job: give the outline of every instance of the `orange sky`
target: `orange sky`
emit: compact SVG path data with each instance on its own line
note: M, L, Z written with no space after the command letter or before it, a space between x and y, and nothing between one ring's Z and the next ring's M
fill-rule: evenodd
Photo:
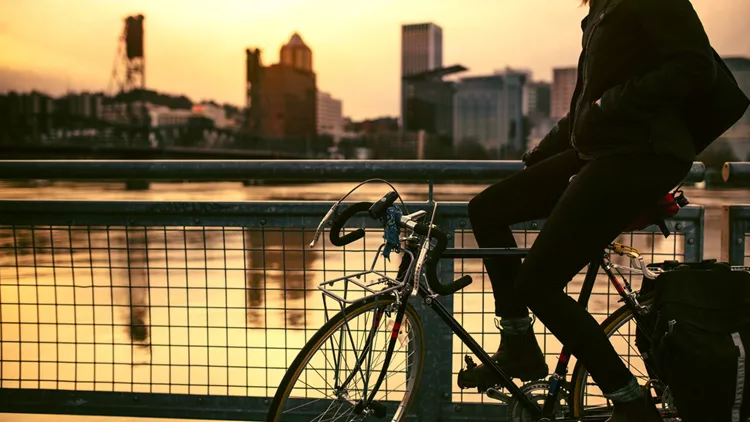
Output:
M344 113L355 118L396 115L399 109L400 24L410 22L433 21L444 28L445 64L459 63L469 68L469 74L487 73L509 66L533 69L535 78L550 79L552 66L575 65L580 48L580 20L587 11L574 0L344 0L0 0L0 90L38 88L57 95L67 88L74 90L104 90L108 82L123 18L131 14L144 14L146 29L147 86L152 89L190 96L193 100L210 99L244 105L244 48L257 46L264 50L264 62L271 63L278 61L278 48L297 30L311 47L320 90L328 91L344 101ZM692 0L716 49L723 55L750 55L750 0Z

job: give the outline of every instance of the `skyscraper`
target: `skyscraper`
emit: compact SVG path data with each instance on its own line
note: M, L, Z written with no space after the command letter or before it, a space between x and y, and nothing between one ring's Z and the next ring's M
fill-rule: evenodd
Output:
M443 39L442 28L432 23L419 23L417 24L407 24L402 26L402 45L401 76L401 127L406 128L406 106L407 92L403 78L443 67Z
M443 63L443 45L442 28L432 23L422 23L418 24L408 24L402 26L402 76L408 76L442 67Z
M558 120L565 116L570 111L571 101L574 93L577 80L577 67L569 68L557 68L553 69L553 80L551 94L551 116L554 120Z

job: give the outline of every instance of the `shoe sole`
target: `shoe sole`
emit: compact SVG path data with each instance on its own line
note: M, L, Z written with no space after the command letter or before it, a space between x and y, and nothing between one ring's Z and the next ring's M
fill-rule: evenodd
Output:
M539 371L531 374L524 373L525 376L519 376L514 373L506 372L507 376L512 379L518 379L524 382L536 381L545 378L549 375L549 367L545 363L543 371L540 366ZM462 374L467 370L461 369L457 378L457 384L461 389L478 388L483 391L489 388L497 386L497 383L490 383L487 385L471 385L462 383Z
M531 375L526 377L518 376L514 376L508 375L512 378L517 378L524 382L535 381L545 378L549 375L549 367L545 363L543 371L541 368L535 373L529 374ZM524 375L529 375L528 373Z

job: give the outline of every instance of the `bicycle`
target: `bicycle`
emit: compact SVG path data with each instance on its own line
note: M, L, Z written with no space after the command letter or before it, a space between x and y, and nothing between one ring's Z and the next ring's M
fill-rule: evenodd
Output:
M586 399L588 373L579 361L575 364L570 383L566 380L571 353L563 346L554 371L547 380L532 382L519 387L494 363L483 349L441 303L438 297L452 295L472 283L469 275L447 284L440 283L437 267L439 259L482 258L504 255L525 256L527 248L466 249L448 248L448 236L433 224L437 203L433 208L430 222L422 221L428 212L423 210L404 215L394 203L398 198L405 210L405 203L390 183L376 178L393 189L377 202L357 202L338 213L337 208L349 194L370 180L363 182L334 204L317 227L311 247L317 242L325 224L330 223L330 242L336 246L344 246L360 239L366 234L361 228L341 236L343 225L355 214L365 212L383 223L385 240L380 246L369 270L322 282L318 287L323 294L326 313L325 297L338 303L340 310L332 317L308 340L286 372L269 407L267 421L305 420L326 421L390 417L393 422L405 420L418 387L424 360L424 336L419 315L408 299L417 297L438 316L483 364L491 368L502 382L484 392L488 397L508 404L512 422L587 421L603 421L611 415L611 404L590 404ZM625 304L608 316L601 325L608 337L629 322L634 321L642 333L648 333L650 297L635 290L619 270L624 269L654 281L664 266L647 265L637 249L618 243L612 243L588 267L578 300L586 308L599 270L603 270ZM679 420L669 395L669 389L660 383L653 370L647 362L647 384L656 396L664 420ZM375 269L379 256L388 257L391 249L403 255L395 278ZM613 263L612 254L630 258L629 267ZM321 371L334 379L317 385L310 384L315 376L323 379ZM407 379L393 389L388 381L396 374ZM331 359L318 357L317 353L329 347L335 352ZM303 397L290 397L298 381L302 383ZM303 368L312 364L322 364L322 368L302 375ZM381 338L387 349L376 356L374 351ZM364 316L364 324L352 331L355 319ZM348 296L357 289L364 296L353 299ZM680 190L679 206L688 205ZM364 338L354 341L355 334L363 334ZM386 397L376 399L382 388ZM662 221L660 225L666 237L668 233ZM467 367L475 364L467 355ZM397 395L403 394L399 402L392 399ZM305 399L312 399L310 404L301 403Z

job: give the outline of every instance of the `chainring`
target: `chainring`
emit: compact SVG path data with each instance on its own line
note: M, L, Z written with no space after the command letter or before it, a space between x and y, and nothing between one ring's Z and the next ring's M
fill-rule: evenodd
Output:
M522 386L520 390L535 403L542 407L545 401L550 387L550 383L546 381L535 381ZM536 422L535 417L527 410L523 407L517 399L512 398L509 404L510 422ZM567 401L569 395L567 390L561 386L554 412L553 420L559 418L563 418L569 410L569 405Z

